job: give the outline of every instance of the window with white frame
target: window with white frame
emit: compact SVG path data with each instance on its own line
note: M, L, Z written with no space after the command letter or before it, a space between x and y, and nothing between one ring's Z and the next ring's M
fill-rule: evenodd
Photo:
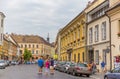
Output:
M106 21L102 23L101 30L102 36L102 40L106 40Z
M95 28L95 32L94 30L95 36L95 42L99 41L99 25L96 25Z
M89 30L89 43L92 43L93 41L93 31L92 26Z
M106 51L107 50L103 49L103 54L102 58L103 56L103 60L107 65L106 55Z
M99 63L99 50L96 50L95 53L95 61L98 66Z

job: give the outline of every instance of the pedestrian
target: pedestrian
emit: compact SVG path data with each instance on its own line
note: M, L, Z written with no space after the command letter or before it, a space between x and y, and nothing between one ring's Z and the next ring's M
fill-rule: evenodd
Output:
M42 56L41 56L38 61L39 71L40 74L42 74L42 70L44 66L44 61Z
M105 65L106 65L104 61L103 62L102 60L101 65L102 72L105 72Z
M49 68L50 64L49 59L46 59L45 64L45 73L47 76L49 72Z
M50 63L50 70L51 74L54 74L54 60L55 59L51 58Z
M95 74L97 70L96 64L93 62L92 63L92 74Z
M91 70L92 70L92 66L90 62L86 65L88 65L88 69Z

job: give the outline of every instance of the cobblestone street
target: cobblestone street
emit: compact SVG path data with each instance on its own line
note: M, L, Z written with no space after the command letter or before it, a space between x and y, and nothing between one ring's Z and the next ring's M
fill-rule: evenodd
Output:
M15 65L17 66L12 66L8 67L5 69L0 69L0 79L98 79L100 78L95 78L92 76L89 78L85 77L87 76L79 77L78 75L78 77L66 74L61 72L55 71L55 75L50 75L46 76L45 74L41 75L39 75L37 74L38 70L36 69L38 69L37 65Z

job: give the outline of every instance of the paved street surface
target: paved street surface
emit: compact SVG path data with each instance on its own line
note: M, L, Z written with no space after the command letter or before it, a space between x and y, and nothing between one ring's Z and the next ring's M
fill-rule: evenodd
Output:
M99 79L101 78L96 78L96 74L95 76L90 76L92 77L88 78L86 76L80 77L78 77L70 75L56 71L55 70L55 75L50 75L46 76L45 74L41 75L39 75L37 74L38 70L38 69L37 65L15 65L17 66L12 66L8 67L5 69L0 69L0 79Z

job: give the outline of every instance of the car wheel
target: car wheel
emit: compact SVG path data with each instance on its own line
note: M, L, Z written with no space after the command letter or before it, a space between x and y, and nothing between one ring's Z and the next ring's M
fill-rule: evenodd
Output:
M70 74L69 70L67 70L67 74Z
M77 75L75 71L74 70L72 74L75 76Z
M105 75L104 79L108 79L107 75L106 77Z
M85 75L88 77L90 77L90 75Z

